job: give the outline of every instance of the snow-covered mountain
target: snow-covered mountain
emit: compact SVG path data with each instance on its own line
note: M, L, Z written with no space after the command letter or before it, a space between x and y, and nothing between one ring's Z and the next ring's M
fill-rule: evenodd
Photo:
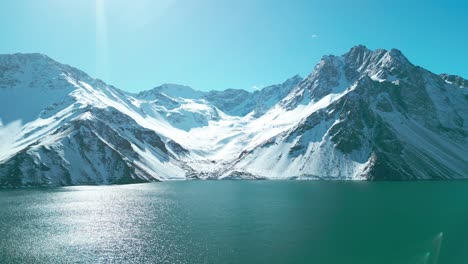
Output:
M180 145L150 129L154 124L143 118L141 109L137 108L125 93L99 80L93 79L79 70L58 63L45 56L36 54L17 54L0 56L1 67L0 110L3 127L0 158L0 185L52 185L97 184L138 182L159 179L185 179L185 173L178 160L178 155L183 155L185 150ZM13 129L10 121L21 120L24 124Z
M295 88L276 108L281 109L276 119L285 119L295 111L300 118L297 123L257 145L247 147L232 167L248 174L274 177L297 177L312 178L395 180L420 179L468 178L468 101L465 95L466 90L460 77L439 76L412 64L397 50L380 50L372 51L363 46L356 46L343 56L325 56L310 75Z
M414 65L398 50L371 50L358 45L342 56L324 56L307 78L295 76L281 84L270 86L254 92L237 89L221 91L201 92L186 86L167 84L136 94L127 93L89 76L83 72L39 54L0 55L0 186L40 185L105 184L193 178L211 179L238 178L360 179L365 180L451 179L468 177L468 82L461 77L445 74L437 75Z

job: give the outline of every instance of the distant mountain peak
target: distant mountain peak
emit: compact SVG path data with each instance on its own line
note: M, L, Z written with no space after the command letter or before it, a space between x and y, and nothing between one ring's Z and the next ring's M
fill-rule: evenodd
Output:
M284 85L288 85L292 84L296 85L298 83L303 80L303 76L302 78L301 76L297 74L285 80L282 84ZM262 89L264 89L263 87Z
M16 53L14 54L0 54L0 64L7 70L9 66L12 69L18 67L23 67L27 65L31 65L37 68L40 66L46 70L50 70L50 68L55 68L62 69L67 66L56 61L44 54L38 53Z
M460 76L447 74L443 73L445 74L440 74L441 78L446 82L457 86L461 88L468 88L468 80L467 80Z
M318 101L327 95L340 93L359 80L368 78L375 81L384 82L393 82L407 78L416 67L404 56L400 50L394 49L389 50L383 49L372 50L363 45L358 45L353 47L346 53L340 56L331 55L323 56L310 75L301 82L294 92L282 101L282 105L287 109L293 108L300 104L306 104L311 101Z
M44 54L40 53L15 53L13 54L0 54L0 57L20 58L34 59L37 60L41 59L52 60L54 60Z
M199 99L203 96L203 92L194 89L189 86L185 85L181 85L168 83L166 83L146 91L142 91L138 93L137 97L154 97L155 94L163 94L166 96L173 98L197 99Z
M409 61L403 54L400 50L396 49L387 50L385 49L381 49L371 50L364 46L360 45L349 49L351 50L343 55L347 63L357 68L363 69L364 67L373 66L383 67L388 66L393 63L394 64L396 63L400 65L407 64L412 65Z
M350 55L350 56L353 55L358 56L356 55L361 55L373 52L373 51L366 47L367 46L361 45L357 45L353 47L346 53Z

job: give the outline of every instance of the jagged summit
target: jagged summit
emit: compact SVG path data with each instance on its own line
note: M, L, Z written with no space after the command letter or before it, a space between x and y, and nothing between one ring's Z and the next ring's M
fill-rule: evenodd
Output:
M256 116L260 115L284 98L302 79L298 74L286 80L281 84L268 86L252 92L242 89L236 89L214 90L207 92L196 90L188 86L172 84L164 84L149 90L138 93L136 97L148 100L158 100L162 104L171 107L177 102L181 102L187 99L199 101L207 101L215 107L227 114L235 116L244 116L252 112Z
M19 73L16 71L20 68L23 68L20 70L29 70L29 73L36 73L40 71L49 72L50 76L60 71L70 73L82 75L88 75L80 70L71 66L64 64L58 62L46 55L41 53L16 53L14 54L0 54L0 63L2 67L1 72L4 75L10 73Z
M362 63L362 58L368 55L373 53L373 51L372 51L365 46L363 45L359 45L352 47L348 52L344 54L344 56L350 58L350 60L354 60L358 65L360 61L359 61L360 59Z
M311 101L317 102L327 95L340 93L352 86L353 83L366 76L370 77L373 80L381 82L392 82L406 79L416 68L399 50L395 49L388 50L382 49L371 50L361 44L352 48L346 53L340 56L331 55L323 56L320 62L314 68L311 74L300 83L289 96L284 99L281 104L287 109L293 108L300 104L307 104Z
M349 75L353 74L353 71L358 72L356 74L365 74L370 76L371 78L381 80L390 80L402 77L400 74L414 66L409 61L402 53L402 52L396 49L392 49L388 51L384 49L378 49L374 51L370 50L363 46L358 46L353 48L347 53L342 56L343 57L348 68L346 70L350 71Z
M372 50L367 47L363 45L358 45L353 47L349 50L349 51L342 55L343 56L347 58L349 58L350 61L354 61L358 63L358 65L360 61L362 64L362 58L372 55L380 55L388 53L389 54L393 57L400 57L405 58L405 57L402 52L398 49L393 48L389 50L384 49L380 48L373 50Z
M460 76L447 74L441 74L442 79L444 79L447 83L456 85L460 87L461 88L468 88L468 80L467 80Z
M203 93L204 92L198 91L190 87L185 85L171 84L163 84L161 85L156 87L150 90L144 91L139 92L137 96L140 97L154 96L154 94L163 94L170 97L175 98L199 99L202 97Z

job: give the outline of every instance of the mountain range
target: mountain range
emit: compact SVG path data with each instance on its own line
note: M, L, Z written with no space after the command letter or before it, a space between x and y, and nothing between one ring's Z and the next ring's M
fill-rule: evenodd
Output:
M59 63L42 54L22 54L0 55L0 186L25 186L135 183L153 181L193 179L304 179L373 180L468 179L468 81L459 76L444 74L439 75L412 64L399 50L369 49L364 46L355 46L342 56L325 55L307 78L294 76L282 83L251 92L240 89L204 92L180 85L166 84L138 93L130 93L119 89L70 66Z

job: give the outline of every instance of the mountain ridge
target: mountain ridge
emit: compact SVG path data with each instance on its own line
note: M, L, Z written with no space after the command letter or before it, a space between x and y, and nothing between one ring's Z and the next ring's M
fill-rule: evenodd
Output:
M12 121L20 119L24 122L6 146L0 149L0 186L101 184L124 183L193 178L210 179L321 179L376 180L452 179L468 177L467 153L468 145L468 110L467 81L461 77L447 74L438 75L414 65L399 50L369 49L360 44L341 56L326 55L315 67L311 74L305 78L295 75L282 83L251 92L239 89L203 92L182 85L166 84L138 93L125 92L70 66L61 64L43 55L33 53L33 61L26 59L27 55L0 55L0 127L0 136Z

